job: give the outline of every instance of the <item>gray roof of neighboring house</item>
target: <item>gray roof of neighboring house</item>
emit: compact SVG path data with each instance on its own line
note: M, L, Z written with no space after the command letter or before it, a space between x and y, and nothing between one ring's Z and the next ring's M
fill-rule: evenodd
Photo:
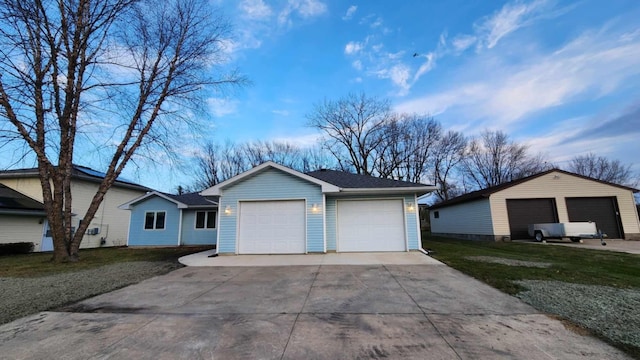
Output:
M194 192L196 193L189 193L178 195L168 194L164 194L167 196L175 200L191 207L192 206L196 207L201 206L217 206L218 200L219 202L219 197L215 196L210 196L206 197L198 194L200 193Z
M431 206L430 209L436 209L444 207L473 201L484 198L488 198L492 194L511 187L553 172L559 172L604 184L628 190L635 193L640 191L640 190L625 186L611 183L559 169L551 169L546 171L526 177L502 184L468 193Z
M0 184L0 213L19 213L26 214L31 213L37 215L44 215L44 204L29 197L2 184Z
M430 187L431 185L381 178L375 177L368 175L355 174L334 170L322 169L317 171L307 172L306 174L315 178L342 188L391 188L414 187Z
M86 167L77 165L73 165L72 178L80 179L93 182L100 182L105 177L105 173ZM0 171L0 178L21 178L38 177L39 173L37 168L30 168L26 169L17 169ZM148 191L153 190L149 188L136 183L130 180L120 177L118 177L114 183L114 185L137 190Z

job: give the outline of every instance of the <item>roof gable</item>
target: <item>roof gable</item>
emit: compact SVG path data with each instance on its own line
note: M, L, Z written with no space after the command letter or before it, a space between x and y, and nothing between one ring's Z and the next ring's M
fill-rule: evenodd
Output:
M207 196L219 196L224 189L237 183L243 180L257 175L269 169L276 169L314 184L319 185L324 193L339 192L340 188L334 185L316 178L270 161L268 161L249 170L205 190L199 193L200 195Z
M592 178L582 175L559 169L550 169L536 174L499 185L471 192L431 206L430 209L435 209L444 207L478 200L484 198L488 198L493 194L512 187L535 179L555 172L584 179L595 182L624 189L635 193L640 191L637 189Z

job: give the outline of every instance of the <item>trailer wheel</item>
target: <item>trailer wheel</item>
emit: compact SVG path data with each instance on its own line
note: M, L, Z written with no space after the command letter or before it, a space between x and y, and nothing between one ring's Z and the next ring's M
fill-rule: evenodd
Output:
M535 239L535 241L540 242L542 242L544 240L544 236L543 236L542 232L538 231L536 231L534 235Z
M572 237L569 239L573 242L580 242L581 238L579 237Z

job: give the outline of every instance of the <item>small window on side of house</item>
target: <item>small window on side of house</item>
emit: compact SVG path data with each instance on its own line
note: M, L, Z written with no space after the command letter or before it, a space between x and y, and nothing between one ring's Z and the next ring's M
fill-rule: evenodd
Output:
M216 211L196 211L196 220L195 229L215 229L216 225Z
M434 218L437 218L435 219L439 218L439 211L434 211Z
M144 230L161 230L165 228L166 212L162 211L156 212L146 212L145 217Z

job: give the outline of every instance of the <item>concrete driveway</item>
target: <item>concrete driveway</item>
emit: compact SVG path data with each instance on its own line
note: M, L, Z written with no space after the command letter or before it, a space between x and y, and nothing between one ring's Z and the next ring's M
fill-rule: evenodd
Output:
M72 305L63 312L43 312L0 327L0 355L3 359L349 359L580 359L627 358L623 353L592 337L582 336L568 330L560 323L516 299L443 265L322 265L255 267L189 267Z
M582 243L576 243L566 240L547 239L545 243L537 243L544 245L557 245L571 247L600 250L620 252L624 252L632 254L640 254L640 241L617 239L605 239L606 246L602 246L600 239L582 239Z

